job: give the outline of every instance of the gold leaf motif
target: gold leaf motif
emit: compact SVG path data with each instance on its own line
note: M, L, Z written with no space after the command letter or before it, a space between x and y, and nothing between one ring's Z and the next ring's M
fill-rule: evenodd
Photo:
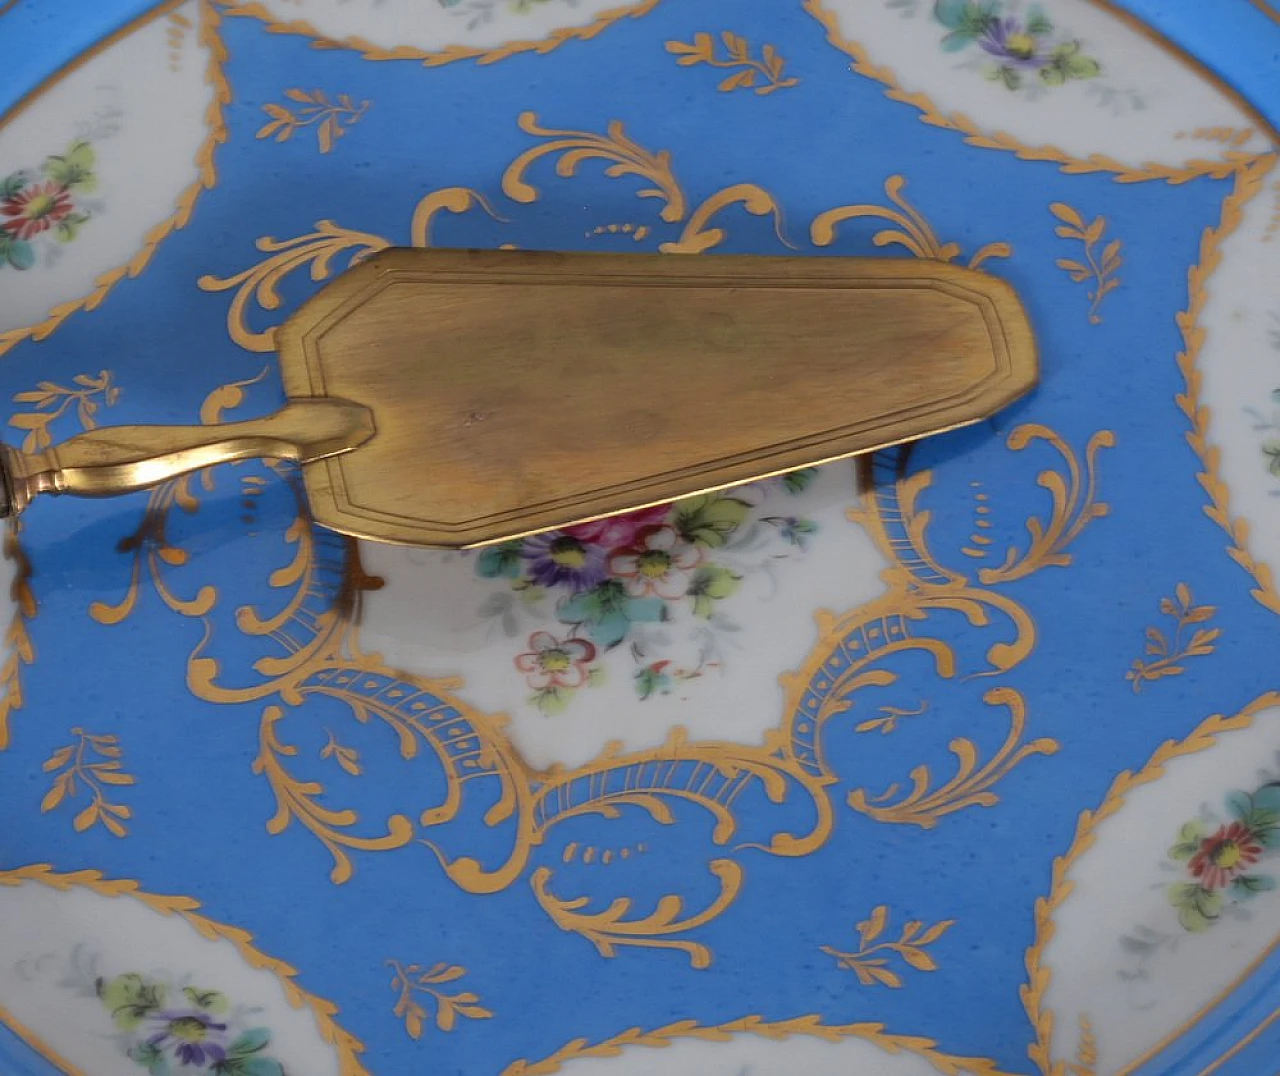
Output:
M665 42L667 51L677 56L677 63L682 66L705 64L713 68L730 69L734 72L721 81L716 88L722 93L742 88L753 88L756 95L763 96L798 84L799 79L784 77L785 62L772 44L763 46L759 61L751 58L749 45L746 39L729 31L725 31L719 36L728 58L721 58L716 55L716 47L710 34L703 32L695 34L691 44L673 40Z
M879 941L888 922L889 910L886 905L878 905L868 919L856 925L860 943L857 951L847 952L828 946L820 946L821 951L836 958L838 965L853 972L862 986L885 986L896 990L904 984L900 973L890 966L890 955L895 955L911 968L923 972L937 971L937 962L925 947L935 942L954 924L954 920L941 921L922 933L923 922L907 921L896 940Z
M372 102L367 100L357 104L349 95L341 94L332 102L320 88L309 92L297 88L284 90L284 96L301 106L296 111L274 103L267 103L261 107L270 119L256 133L257 140L272 138L277 142L286 142L303 129L313 126L316 130L319 149L322 154L330 153L337 140L364 117Z
M331 730L326 729L328 739L326 744L321 748L320 757L325 759L333 758L342 770L351 776L360 776L362 772L359 762L359 754L355 749L339 744L334 734Z
M1050 203L1050 213L1067 224L1055 228L1055 234L1062 238L1081 241L1087 265L1070 259L1057 259L1055 264L1067 272L1074 283L1081 283L1091 280L1093 284L1086 294L1090 302L1088 317L1090 324L1100 324L1102 319L1098 312L1102 299L1122 283L1116 273L1123 262L1120 239L1112 239L1099 256L1095 248L1105 232L1106 220L1100 216L1087 225L1078 211L1065 203Z
M82 788L89 796L89 801L73 818L73 827L76 832L83 832L99 823L117 838L127 836L125 822L133 816L130 807L109 802L102 786L129 786L135 784L135 778L123 770L121 760L122 752L114 735L95 735L76 727L71 730L73 743L56 750L42 766L44 772L56 773L53 782L40 804L41 813L47 813L56 809L65 801L76 798Z
M397 993L393 1014L404 1021L406 1030L412 1039L422 1038L429 1017L433 1017L437 1028L445 1033L454 1030L459 1017L470 1019L492 1018L493 1013L481 1005L479 996L470 992L450 993L440 988L463 977L467 972L462 966L439 963L426 969L416 964L403 965L394 959L385 962L394 970L390 988Z
M100 406L113 406L119 399L121 391L113 382L111 371L103 370L96 375L78 374L72 380L74 387L66 387L46 380L38 383L36 389L15 394L12 400L16 403L32 405L33 411L15 414L9 421L10 426L28 431L21 447L24 453L40 452L50 447L54 439L50 430L53 423L71 411L77 419L81 430L91 430L97 428L96 416Z
M1147 627L1145 634L1145 657L1155 660L1136 659L1125 675L1126 681L1132 683L1135 694L1140 693L1144 684L1185 673L1185 660L1192 657L1206 656L1212 653L1221 634L1220 629L1195 629L1194 625L1205 623L1217 613L1216 606L1194 605L1192 591L1184 581L1176 585L1174 598L1163 597L1159 604L1160 612L1176 621L1172 640L1155 627Z

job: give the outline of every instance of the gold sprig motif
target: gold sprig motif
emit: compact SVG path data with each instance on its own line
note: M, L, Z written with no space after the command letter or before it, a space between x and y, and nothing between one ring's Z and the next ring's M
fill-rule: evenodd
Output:
M1171 638L1154 626L1146 629L1145 659L1136 659L1125 675L1126 681L1132 682L1134 693L1140 693L1145 684L1185 672L1185 660L1192 657L1205 656L1213 652L1222 630L1216 628L1198 627L1212 618L1216 612L1216 606L1195 605L1191 590L1184 581L1176 585L1174 597L1162 597L1159 607L1163 615L1173 618L1175 625Z
M1088 317L1090 324L1101 324L1102 318L1098 312L1102 299L1122 283L1116 273L1123 262L1120 239L1111 239L1099 253L1097 248L1102 241L1107 225L1106 218L1099 216L1086 225L1079 212L1065 203L1057 202L1050 205L1050 212L1063 223L1055 227L1055 234L1062 238L1076 240L1082 243L1084 262L1068 258L1058 258L1054 264L1068 273L1072 281L1079 283L1090 282L1087 297L1090 302Z
M284 91L284 96L295 104L295 108L269 102L261 107L270 119L256 133L256 139L274 138L275 142L287 142L301 130L311 127L315 129L320 153L326 154L332 151L338 139L363 118L372 103L368 99L358 104L347 94L341 94L333 101L320 89L307 90L291 88Z
M726 56L718 56L716 41L710 33L697 32L690 43L673 40L665 42L667 51L678 57L676 63L682 66L705 64L714 68L728 69L733 71L717 85L720 92L731 92L738 89L753 89L755 94L763 96L798 84L799 79L784 76L785 61L773 45L765 44L758 60L751 57L749 44L746 39L729 31L719 34Z
M78 812L73 821L76 832L83 832L99 822L114 836L123 838L127 835L126 821L133 816L129 806L110 802L103 786L129 786L135 784L135 777L123 771L122 752L117 736L92 734L79 727L71 729L73 743L58 749L43 765L43 771L55 774L52 786L41 802L41 813L53 811L61 804L77 797L82 787L88 793L90 802Z
M93 430L97 424L96 416L100 406L112 406L118 401L121 391L113 382L111 371L103 370L96 375L80 374L73 376L72 386L64 386L47 380L39 382L35 389L14 394L14 403L32 405L32 411L18 413L9 420L10 426L28 431L22 443L22 451L30 453L45 450L53 444L54 439L49 427L73 408L82 430Z
M954 924L954 920L946 920L926 929L921 921L908 921L895 941L884 938L890 912L886 905L878 905L867 919L857 924L856 929L859 939L859 948L852 953L821 945L821 951L835 958L840 966L854 972L862 986L881 985L896 989L903 985L901 974L890 965L891 956L896 956L912 969L924 972L937 971L937 962L925 947L937 941Z
M481 1005L479 996L469 991L450 992L444 988L466 976L466 968L439 962L428 969L416 964L404 965L393 959L386 962L393 970L391 988L397 995L393 1013L404 1021L407 1033L415 1040L423 1035L428 1017L432 1017L437 1028L443 1032L454 1031L458 1018L483 1019L492 1017L493 1013Z

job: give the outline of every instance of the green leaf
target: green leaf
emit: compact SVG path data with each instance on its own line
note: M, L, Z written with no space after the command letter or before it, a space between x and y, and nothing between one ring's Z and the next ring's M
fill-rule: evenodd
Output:
M1224 800L1228 812L1236 819L1242 822L1247 822L1254 809L1253 799L1248 793L1240 790L1236 790L1227 794Z
M1262 451L1268 458L1268 470L1274 477L1280 477L1280 441L1266 441L1262 446Z
M960 34L970 39L974 38L984 33L994 20L998 4L997 0L986 0L986 2L974 2L974 0L937 0L934 9L935 20L952 30L954 34ZM953 47L947 51L955 51Z
M694 575L688 592L694 599L694 615L709 619L714 610L714 602L731 596L740 586L741 577L724 566L716 564L706 564L698 568Z
M632 598L618 580L609 580L594 588L564 600L557 606L557 616L562 622L576 626L585 624L592 640L607 649L617 645L624 639L632 622L658 622L666 618L666 604L659 598Z
M23 172L19 171L10 174L0 180L0 199L9 199L21 191L26 185L28 181L26 176Z
M44 174L49 178L67 188L76 188L89 192L96 188L96 179L92 170L95 160L94 150L87 142L77 142L66 153L60 156L54 155L47 158L43 167Z
M127 1056L138 1064L146 1067L150 1076L169 1076L170 1070L167 1058L158 1047L146 1042L142 1042L128 1050Z
M239 1067L236 1076L284 1076L284 1069L280 1062L270 1058L258 1057L236 1062Z
M1042 36L1053 32L1053 25L1050 19L1039 4L1034 4L1029 7L1027 14L1027 31L1033 35Z
M24 270L31 268L35 263L35 255L34 250L28 242L17 240L13 240L8 243L5 252L8 261L15 269Z
M149 1015L163 1007L166 995L164 984L149 980L135 973L128 973L98 985L98 995L110 1013L116 1026L125 1031L133 1030Z
M245 1057L262 1050L270 1043L271 1035L269 1029L260 1027L246 1030L231 1043L228 1052L231 1057Z
M1220 893L1206 889L1198 884L1192 883L1178 883L1169 887L1168 896L1171 904L1177 909L1179 922L1190 933L1204 933L1219 916L1223 905L1223 898Z
M667 609L665 603L661 598L628 598L623 609L623 614L629 622L642 623L656 623L667 619Z
M1274 890L1277 885L1275 879L1264 875L1242 875L1233 880L1231 887L1233 895L1242 900L1252 898L1256 893Z
M1095 60L1086 56L1074 56L1066 62L1066 73L1069 78L1079 80L1088 79L1098 76L1101 72L1101 65Z
M79 233L80 228L89 220L88 214L72 213L56 223L56 236L58 241L66 243L75 239Z
M634 677L634 687L640 699L645 700L656 694L669 692L671 685L671 677L662 671L660 665L656 664L651 666L647 666L637 671Z
M1021 77L1014 68L1002 65L996 65L987 69L987 76L990 80L1002 82L1008 90L1017 90L1021 84Z
M975 39L975 35L962 31L957 30L946 34L939 43L944 52L954 52L959 51L967 46Z
M797 494L809 487L817 476L819 470L814 467L809 467L790 472L782 476L784 487L789 493Z
M217 991L206 991L191 987L184 987L183 992L184 996L195 1006L215 1014L220 1014L228 1011L230 1007L229 998Z
M687 499L677 504L672 521L676 530L685 541L710 548L723 546L731 534L745 521L750 505L738 498L716 494L710 494Z
M564 712L567 708L571 698L571 692L557 687L550 687L539 690L530 698L533 705L547 715L556 715Z
M630 621L622 612L611 612L588 624L588 631L589 636L604 649L610 649L620 644L625 638L630 628Z
M1198 851L1205 834L1204 825L1198 820L1193 820L1184 824L1179 830L1176 843L1168 849L1168 855L1175 860L1188 860Z
M477 560L477 571L480 576L488 578L506 578L515 579L521 574L522 562L521 551L523 544L521 540L514 540L483 549Z

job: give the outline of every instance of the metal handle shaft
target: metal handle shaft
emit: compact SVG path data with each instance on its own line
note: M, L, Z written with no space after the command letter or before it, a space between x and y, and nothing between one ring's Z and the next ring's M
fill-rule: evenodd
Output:
M26 453L2 445L6 497L2 515L17 515L39 493L103 497L141 490L208 466L250 458L275 458L307 463L351 450L366 442L375 432L371 413L366 407L340 398L295 399L278 411L262 419L206 426L117 426L88 431L39 453Z

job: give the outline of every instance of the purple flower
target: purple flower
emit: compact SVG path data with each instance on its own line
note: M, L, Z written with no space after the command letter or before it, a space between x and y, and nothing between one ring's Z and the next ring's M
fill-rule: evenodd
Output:
M989 54L1005 61L1012 65L1036 69L1043 67L1048 61L1048 55L1041 52L1042 43L1039 37L1023 26L1015 17L992 18L979 40L980 47Z
M537 584L546 587L565 586L574 592L591 589L609 578L608 557L605 548L563 532L548 532L525 540L521 553L529 562L529 576Z
M226 1059L225 1036L227 1025L213 1020L208 1014L197 1010L161 1011L148 1018L156 1030L147 1040L148 1044L159 1049L171 1050L180 1064L200 1066L216 1064Z

